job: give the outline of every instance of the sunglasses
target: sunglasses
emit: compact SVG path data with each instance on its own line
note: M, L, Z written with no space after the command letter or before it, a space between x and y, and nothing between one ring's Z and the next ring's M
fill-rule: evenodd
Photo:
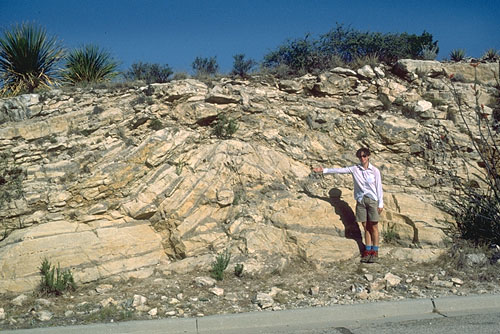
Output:
M364 158L369 157L366 155L360 155L359 158L363 157Z

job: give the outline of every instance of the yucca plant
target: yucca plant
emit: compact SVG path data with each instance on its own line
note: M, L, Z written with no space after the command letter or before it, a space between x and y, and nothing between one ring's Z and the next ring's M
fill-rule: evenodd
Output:
M4 31L3 35L0 39L0 94L5 95L16 95L25 92L32 93L37 87L47 87L51 85L57 84L57 72L56 65L64 55L64 50L59 44L55 37L49 37L43 28L31 23L24 23L15 26L10 30Z
M453 61L458 62L464 59L465 57L466 51L463 49L455 49L450 52L450 59Z
M65 68L62 73L63 82L64 81L71 84L84 83L96 83L109 81L117 75L118 62L113 59L110 53L102 49L95 45L86 45L82 47L72 50L66 58Z
M491 49L486 50L483 55L482 57L484 60L493 61L494 61L500 58L500 52L493 48L489 48Z

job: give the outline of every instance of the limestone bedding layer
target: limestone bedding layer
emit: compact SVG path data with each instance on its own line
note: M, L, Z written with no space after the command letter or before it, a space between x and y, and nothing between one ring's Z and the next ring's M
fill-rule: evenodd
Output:
M317 76L308 75L292 80L279 80L271 77L255 76L248 80L225 78L215 79L208 83L190 79L130 88L55 90L0 100L0 168L20 171L16 182L8 180L0 186L3 193L0 203L0 231L5 231L0 242L0 292L32 290L39 282L38 268L43 258L72 270L77 282L89 282L111 277L149 277L156 269L165 272L183 272L209 267L215 255L225 249L230 249L233 262L243 263L250 274L268 270L270 264L297 258L319 265L358 256L362 245L360 226L354 222L351 177L339 175L320 176L311 174L311 166L340 167L357 163L354 152L363 145L373 151L372 161L382 172L385 195L385 209L381 218L380 230L395 232L399 246L437 250L443 248L454 225L453 218L441 209L454 191L450 176L457 175L463 178L480 172L480 159L467 135L450 87L449 74L461 75L454 84L463 101L466 121L474 124L473 68L468 64L451 64L429 61L402 60L393 68L366 66L356 71L339 67ZM491 120L492 107L496 104L495 78L498 74L498 63L483 63L478 66L479 103L484 104L485 119ZM212 131L221 113L240 126L231 138L218 138Z

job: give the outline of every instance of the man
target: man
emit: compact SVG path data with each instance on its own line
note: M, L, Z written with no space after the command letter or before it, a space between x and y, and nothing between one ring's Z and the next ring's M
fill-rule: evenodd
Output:
M356 219L358 223L361 222L364 229L365 239L365 250L362 256L361 262L368 263L377 262L378 258L379 242L379 232L378 227L379 215L383 209L383 196L381 176L380 171L370 163L370 150L367 148L361 148L356 152L356 156L360 159L360 164L344 168L324 168L320 167L312 169L314 172L326 174L334 173L339 174L352 174L354 185L354 196L356 200Z

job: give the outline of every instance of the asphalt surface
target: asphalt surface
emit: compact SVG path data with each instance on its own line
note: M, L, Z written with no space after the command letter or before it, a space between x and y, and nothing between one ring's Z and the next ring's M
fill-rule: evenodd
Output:
M245 334L261 333L318 334L350 334L371 332L376 333L399 333L403 332L420 333L440 333L444 331L450 333L495 333L500 332L500 295L480 295L461 297L456 296L431 299L420 299L347 305L278 311L268 311L179 319L169 319L99 324L1 331L2 333L25 334L38 334L42 333L61 334L104 333L108 334L127 333L147 333L226 334L232 333ZM487 327L495 331L488 331Z

